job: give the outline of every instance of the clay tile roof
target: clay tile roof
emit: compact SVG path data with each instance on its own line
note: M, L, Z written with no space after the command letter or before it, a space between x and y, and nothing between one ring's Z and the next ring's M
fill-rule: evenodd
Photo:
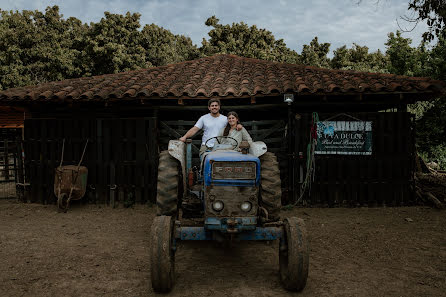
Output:
M174 97L192 98L199 97L228 97L257 96L286 93L313 95L329 95L335 93L393 93L397 92L420 93L446 93L446 83L428 78L420 78L399 76L395 75L324 69L301 65L281 63L229 55L215 55L210 57L163 66L120 73L46 83L35 86L16 88L0 91L0 103L6 101L25 101L29 100L54 101L72 100L77 101L100 101L112 99L129 99L140 97L144 99Z

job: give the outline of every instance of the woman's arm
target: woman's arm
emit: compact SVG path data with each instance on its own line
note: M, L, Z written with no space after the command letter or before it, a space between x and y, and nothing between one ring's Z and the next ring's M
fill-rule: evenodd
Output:
M242 131L242 140L244 141L248 141L249 144L253 144L251 143L253 142L251 137L245 128L242 128L241 133Z

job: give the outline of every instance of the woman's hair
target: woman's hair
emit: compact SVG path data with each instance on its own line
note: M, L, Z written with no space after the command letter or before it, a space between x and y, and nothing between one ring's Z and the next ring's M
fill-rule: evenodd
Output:
M235 117L236 117L237 121L237 124L241 123L240 122L239 117L237 113L233 111L229 112L228 111L227 117L231 116L231 115ZM230 126L229 122L228 122L224 130L223 135L224 136L228 136L231 126Z

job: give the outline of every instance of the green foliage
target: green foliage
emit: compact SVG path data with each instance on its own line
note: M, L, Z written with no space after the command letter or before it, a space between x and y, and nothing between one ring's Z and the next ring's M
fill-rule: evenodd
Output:
M318 67L325 68L329 68L329 59L327 56L329 52L330 47L330 43L319 43L317 37L313 37L315 38L310 42L310 45L304 45L302 50L300 62L305 65Z
M85 27L81 22L73 18L66 20L62 19L58 6L46 8L45 14L38 11L9 12L0 10L1 15L0 22L0 86L4 88L15 87L81 76L82 71L80 64L75 62L80 58L79 46L78 42Z
M446 169L446 98L440 98L434 104L434 108L429 109L417 122L417 145L418 149L427 161L434 161L438 163L442 169Z
M417 122L417 145L420 152L425 156L427 161L434 161L438 163L441 169L446 169L446 98L442 97L431 103L430 108L424 112ZM440 37L437 44L431 50L425 66L425 74L434 78L446 81L446 41L444 37Z
M209 40L203 39L202 44L201 51L205 57L219 53L224 54L232 54L244 57L274 61L292 63L297 63L299 60L299 56L295 51L288 49L282 39L276 40L272 33L264 29L258 29L255 25L250 27L243 22L230 25L223 25L219 24L219 19L212 15L205 23L207 26L212 27L208 34L210 38Z
M87 69L87 75L98 75L110 73L116 73L151 66L151 64L146 62L145 52L144 48L140 45L140 33L138 29L140 25L139 21L140 15L136 13L131 15L128 11L126 16L105 12L105 17L101 19L99 23L93 23L87 33L86 44L86 55L88 58L89 69Z
M424 65L429 55L423 45L418 48L411 47L412 39L401 37L401 32L397 31L396 34L392 33L388 33L388 40L385 45L387 46L386 54L389 60L389 63L387 68L390 73L401 75L414 76L419 76L424 74Z
M144 27L141 33L141 46L145 49L145 53L148 60L152 65L160 66L183 61L196 59L200 57L200 53L197 47L192 44L192 40L188 37L180 35L173 35L170 31L158 26L154 24L144 26Z
M348 49L345 45L339 48L334 51L334 55L331 61L330 60L331 67L335 69L350 70L369 72L382 73L387 71L388 58L379 50L373 53L369 53L368 47L359 45L354 43L352 48Z
M121 15L105 12L104 17L98 23L84 24L76 18L63 19L57 6L46 7L45 14L38 11L0 11L0 89L3 89L84 76L107 74L189 60L199 57L200 52L188 37L173 34L169 31L152 24L140 30L140 15L136 13Z
M418 16L413 19L408 17L408 21L415 21L417 22L425 20L427 21L428 28L427 32L423 33L423 39L426 41L432 41L435 37L446 37L445 23L446 21L446 2L443 0L410 0L408 8L409 10L413 10Z
M446 81L446 37L440 37L436 45L432 49L429 55L429 59L427 63L427 75L440 80Z

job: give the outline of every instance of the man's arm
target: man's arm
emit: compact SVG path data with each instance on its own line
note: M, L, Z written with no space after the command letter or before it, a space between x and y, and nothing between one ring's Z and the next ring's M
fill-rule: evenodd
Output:
M195 126L194 126L190 129L189 129L183 137L179 138L180 141L185 142L187 138L189 138L196 134L196 133L201 129Z

